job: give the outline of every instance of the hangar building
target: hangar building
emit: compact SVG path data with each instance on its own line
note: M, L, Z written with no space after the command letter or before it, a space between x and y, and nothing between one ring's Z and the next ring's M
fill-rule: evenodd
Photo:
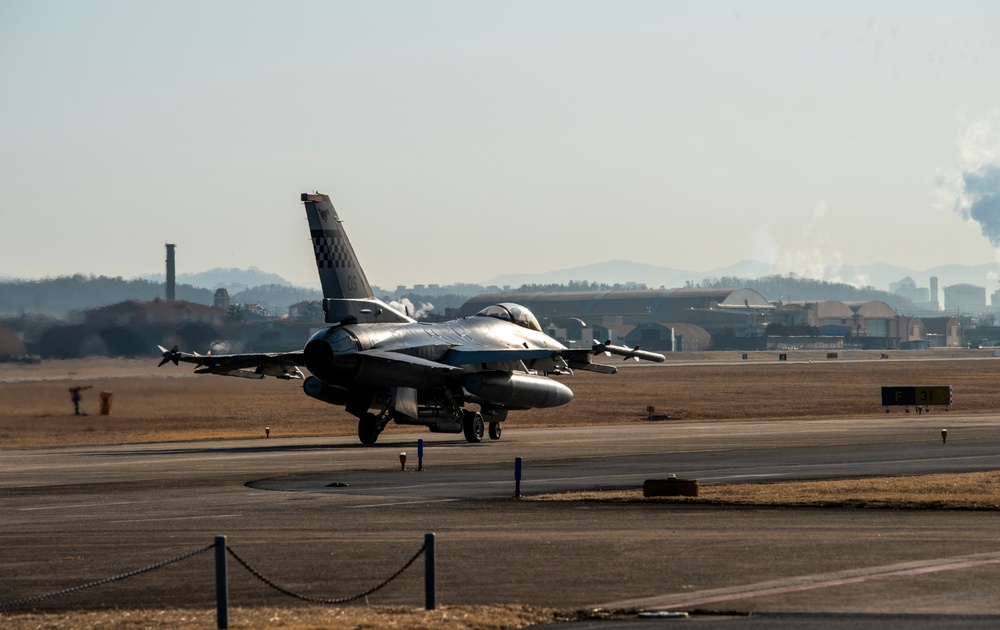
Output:
M954 318L921 318L898 314L893 307L882 301L851 302L825 301L769 303L763 295L752 289L705 289L683 288L671 290L617 290L594 292L549 292L522 294L483 294L470 299L460 309L460 316L469 316L495 303L515 302L531 309L549 335L570 345L587 346L596 340L639 345L647 349L689 351L716 349L754 350L775 349L834 349L849 346L864 349L912 349L961 345L960 322ZM768 324L816 328L820 334L789 336L767 335Z
M461 307L460 314L467 317L495 303L514 301L530 309L550 334L566 341L588 344L595 339L626 343L636 343L650 349L673 350L706 350L711 344L712 337L720 335L732 338L762 338L773 307L763 295L752 289L710 289L682 288L669 290L615 290L592 292L548 292L524 294L486 294L473 297Z

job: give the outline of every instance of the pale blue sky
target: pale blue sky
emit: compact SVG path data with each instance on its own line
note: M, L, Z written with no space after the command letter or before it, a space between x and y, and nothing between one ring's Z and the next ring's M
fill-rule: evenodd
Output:
M372 283L383 285L484 281L500 273L541 271L615 259L705 271L751 257L772 262L775 270L838 279L838 264L892 263L922 269L946 263L980 264L996 259L994 248L972 220L960 175L1000 164L1000 4L993 2L273 2L0 0L0 276L34 277L87 273L129 277L163 270L164 242L176 242L179 272L254 265L300 283L315 283L315 270L299 193L316 190L331 194Z

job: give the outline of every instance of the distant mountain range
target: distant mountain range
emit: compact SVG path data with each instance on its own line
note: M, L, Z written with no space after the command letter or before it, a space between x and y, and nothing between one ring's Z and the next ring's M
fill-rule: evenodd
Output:
M530 274L504 274L488 280L482 284L489 285L517 287L526 284L563 284L573 281L586 281L610 284L631 282L644 283L650 288L672 288L683 287L689 282L696 285L705 278L756 278L780 274L769 264L755 260L744 260L729 266L700 272L619 260L570 268ZM838 269L836 273L828 273L822 280L889 290L890 285L910 277L918 287L929 287L929 277L937 277L940 287L964 283L986 287L988 294L1000 287L997 277L1000 266L995 262L975 266L961 265L945 265L922 270L917 270L888 264L846 265Z
M188 284L195 287L210 289L226 288L229 293L237 292L250 288L266 285L297 286L276 274L264 271L256 267L251 267L247 269L229 268L215 268L207 271L196 273L183 273L177 274L177 284ZM149 274L141 276L142 279L160 283L165 283L165 274Z
M649 288L676 288L722 278L752 279L779 275L771 265L757 260L744 260L728 266L702 271L658 266L622 260L612 260L599 263L538 273L503 274L482 282L440 286L428 284L422 291L399 291L378 288L378 295L391 295L397 299L412 292L432 298L436 295L469 296L492 290L488 287L509 287L514 290L523 285L567 284L572 281L584 281L608 285L632 283L644 284ZM937 277L940 288L956 284L967 283L985 287L988 295L1000 286L997 276L1000 268L996 262L977 265L946 265L919 270L886 264L843 266L835 273L828 273L822 280L889 291L891 286L909 276L918 287L929 287L929 277ZM284 290L272 289L266 297L246 294L240 296L249 302L260 299L281 307L302 299L318 299L318 290L294 284L275 274L252 267L247 269L217 268L202 272L178 274L177 284L212 291L224 286L232 297L255 288L276 285ZM148 274L137 279L157 284L164 283L164 274ZM0 274L0 283L17 283L23 280ZM426 282L430 283L435 279L427 277Z

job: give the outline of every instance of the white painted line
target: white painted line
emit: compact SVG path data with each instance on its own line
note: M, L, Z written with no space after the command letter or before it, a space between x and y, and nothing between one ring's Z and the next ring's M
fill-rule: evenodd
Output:
M769 588L764 588L729 594L696 598L664 606L666 608L694 607L712 603L779 595L797 592L896 578L920 575L945 571L964 569L996 564L1000 564L1000 558L950 562L945 560L940 564L901 570L892 570L864 575L819 581L803 584L791 584Z
M238 514L227 514L225 515L213 515L201 516L179 517L157 518L126 520L122 520L108 521L108 523L114 524L151 522L174 521L200 520L205 519L213 519L232 518L242 516Z
M933 573L981 567L1000 564L1000 552L916 561L818 574L786 577L764 582L685 593L674 593L657 596L628 600L596 605L600 608L641 608L652 611L695 607L711 604L778 595L875 581L909 577Z
M120 505L125 505L142 503L138 501L123 501L121 502L100 503L78 504L62 505L19 508L19 511L57 510L58 509L72 509L94 507L100 507Z
M347 506L348 508L353 509L397 506L404 505L421 504L434 503L451 502L458 501L458 499L439 499L437 500L432 500L412 501L388 503L360 505Z
M514 485L514 481L512 477L510 480L501 480L487 481L479 480L459 482L441 482L407 485L379 487L378 491L411 491L416 489L467 486ZM530 480L525 480L525 483L533 482L538 483L565 482L570 481L590 481L595 480L599 481L611 479L644 479L650 476L646 473L630 473L626 474L592 475L573 477L537 477Z

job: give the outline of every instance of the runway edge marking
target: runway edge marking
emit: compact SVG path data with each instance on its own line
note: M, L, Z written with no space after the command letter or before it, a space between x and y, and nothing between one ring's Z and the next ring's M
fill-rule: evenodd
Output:
M887 579L1000 564L1000 552L989 553L918 561L820 574L792 577L745 585L687 593L682 593L624 600L597 605L596 607L607 609L636 608L646 610L661 610L699 606L707 604L777 595Z

